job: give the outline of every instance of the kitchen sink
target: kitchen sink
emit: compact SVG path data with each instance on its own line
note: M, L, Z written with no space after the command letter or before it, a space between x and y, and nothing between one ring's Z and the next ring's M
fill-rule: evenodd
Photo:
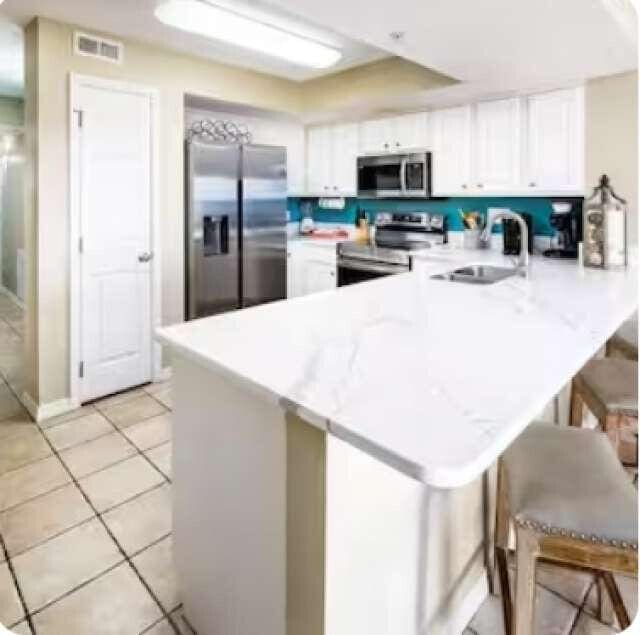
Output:
M445 273L431 276L432 279L444 280L474 284L493 284L516 274L517 270L512 267L503 267L488 265L470 265Z

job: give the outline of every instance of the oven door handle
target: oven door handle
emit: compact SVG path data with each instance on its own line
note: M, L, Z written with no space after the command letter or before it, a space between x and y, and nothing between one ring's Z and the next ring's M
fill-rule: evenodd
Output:
M407 193L406 175L407 171L407 162L408 162L407 158L402 158L400 168L400 182L401 192L403 195Z
M338 268L348 269L367 272L379 273L383 275L400 273L409 271L411 267L398 264L374 262L372 261L347 258L341 257L337 263Z

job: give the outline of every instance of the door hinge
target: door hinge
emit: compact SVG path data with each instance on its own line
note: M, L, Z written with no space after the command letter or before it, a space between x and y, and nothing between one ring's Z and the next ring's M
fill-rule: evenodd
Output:
M82 254L83 252L83 238L81 237L79 237L78 245L79 253Z
M74 110L74 111L77 115L77 123L79 128L83 128L83 111L78 109Z
M82 378L84 377L84 363L82 360L79 364L79 377Z

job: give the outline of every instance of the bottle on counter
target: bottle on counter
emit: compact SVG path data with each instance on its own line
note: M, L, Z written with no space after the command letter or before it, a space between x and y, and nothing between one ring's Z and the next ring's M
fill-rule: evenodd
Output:
M356 242L363 244L369 244L370 236L369 227L369 223L368 218L366 212L359 207L356 213L356 225L357 229L355 238Z

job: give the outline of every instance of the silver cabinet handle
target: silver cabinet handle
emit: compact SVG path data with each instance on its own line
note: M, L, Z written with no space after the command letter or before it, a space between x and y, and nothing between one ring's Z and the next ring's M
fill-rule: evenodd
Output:
M482 183L478 183L477 186L479 188L483 188L484 186Z
M462 189L467 189L467 184L462 184Z
M536 185L536 183L534 182L530 182L529 185L529 187L535 187Z
M139 262L144 263L151 261L154 255L150 252L145 252L143 253L138 255L138 258Z

